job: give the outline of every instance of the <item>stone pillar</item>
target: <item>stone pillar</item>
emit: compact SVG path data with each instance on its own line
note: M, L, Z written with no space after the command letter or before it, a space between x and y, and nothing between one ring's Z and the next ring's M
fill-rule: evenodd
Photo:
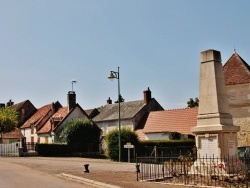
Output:
M232 157L237 158L237 133L241 127L237 126L234 126L231 114L230 115L228 100L225 86L224 77L221 60L221 56L219 51L212 50L208 50L201 53L200 61L200 72L199 95L199 107L197 121L197 127L192 128L192 132L196 135L196 146L198 150L197 152L198 158L202 157L206 157L225 158Z

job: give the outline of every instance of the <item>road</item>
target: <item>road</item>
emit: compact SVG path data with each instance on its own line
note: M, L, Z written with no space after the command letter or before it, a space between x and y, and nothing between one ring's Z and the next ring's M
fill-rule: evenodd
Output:
M141 182L137 181L137 177L135 163L125 163L113 162L107 159L95 159L75 157L11 157L0 157L0 188L18 187L19 188L28 188L32 187L39 188L44 188L71 187L69 188L79 187L84 188L93 186L101 188L106 187L110 187L135 188L150 188L154 187L161 188L165 188L184 187L179 185L169 185L151 182ZM68 179L62 179L62 174L66 174L71 175L88 180L94 181L91 185L81 184ZM90 173L84 173L84 164L89 164Z
M22 188L32 188L30 187L42 188L46 187L47 188L54 188L58 187L63 188L87 188L91 186L87 185L78 182L66 180L62 178L48 174L43 173L38 171L21 165L15 164L0 160L0 180L1 184L0 187L3 188L11 188L15 187Z

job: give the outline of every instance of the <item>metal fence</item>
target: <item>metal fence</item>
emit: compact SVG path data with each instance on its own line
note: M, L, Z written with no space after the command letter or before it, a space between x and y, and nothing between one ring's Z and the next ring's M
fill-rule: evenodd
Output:
M15 142L17 143L2 144L0 144L0 156L19 156L19 144L21 143Z
M249 187L250 183L249 176L250 178L250 173L249 169L250 159L245 157L240 160L236 158L230 157L220 158L210 157L197 158L194 156L165 157L162 156L160 157L137 157L136 167L137 171L137 181L163 182L164 183L179 184L197 186L208 186L231 187Z
M35 152L36 151L37 143L35 142L25 142L24 145L24 150L23 148L24 152Z

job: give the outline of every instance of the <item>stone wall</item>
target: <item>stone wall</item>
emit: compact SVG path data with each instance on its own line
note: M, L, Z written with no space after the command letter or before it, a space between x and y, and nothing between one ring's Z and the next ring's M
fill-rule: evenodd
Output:
M233 117L233 121L234 125L240 126L241 130L238 133L238 146L244 146L249 145L250 147L250 84L241 84L237 85L228 85L226 86L228 95L230 109L230 113L231 113Z

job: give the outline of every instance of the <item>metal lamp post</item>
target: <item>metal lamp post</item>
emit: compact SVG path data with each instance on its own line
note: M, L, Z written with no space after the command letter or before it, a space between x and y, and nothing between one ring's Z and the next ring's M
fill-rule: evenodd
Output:
M118 70L117 72L113 71L110 71L110 75L108 76L109 80L110 78L111 80L116 78L117 80L118 78L118 123L119 139L119 163L121 160L121 129L120 114L120 77L119 72L119 68L118 66Z

